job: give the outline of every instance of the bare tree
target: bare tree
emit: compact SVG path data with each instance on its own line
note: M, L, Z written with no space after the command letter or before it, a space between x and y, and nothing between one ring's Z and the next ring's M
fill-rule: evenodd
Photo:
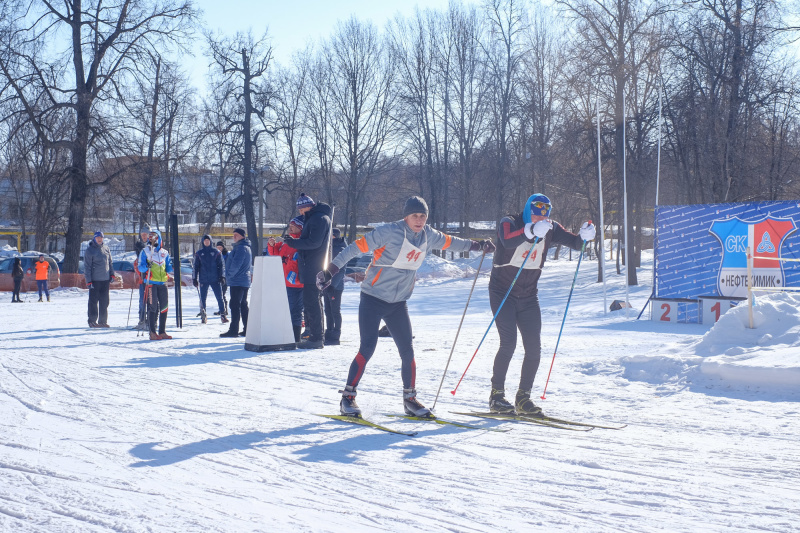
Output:
M359 207L371 179L384 168L388 160L384 151L389 145L397 129L392 117L394 66L382 40L374 26L353 18L339 24L333 37L326 47L324 53L333 71L331 93L332 122L340 168L344 174L346 198L345 212L349 228L348 236L351 240L356 235Z
M87 162L96 139L102 132L98 130L98 102L115 95L117 84L134 62L156 47L183 41L196 14L189 0L142 1L124 0L111 4L96 0L64 0L58 4L36 0L24 1L3 23L11 28L3 45L5 53L0 54L0 71L10 87L22 103L25 115L47 146L68 148L72 154L68 175L71 190L67 231L64 272L77 273L87 195L90 183ZM45 116L67 109L74 113L74 127L61 137L45 128Z
M221 76L216 81L217 86L228 90L226 97L235 101L238 105L233 110L235 114L227 117L227 121L241 138L242 199L247 226L247 231L251 238L255 237L255 247L261 251L261 236L257 231L254 203L253 199L259 197L253 180L262 178L257 173L261 168L257 160L259 137L263 134L275 134L277 130L272 126L266 125L268 108L271 104L272 91L267 82L267 76L272 56L272 50L266 33L256 41L251 34L238 33L232 38L217 37L207 33L207 41L212 59Z

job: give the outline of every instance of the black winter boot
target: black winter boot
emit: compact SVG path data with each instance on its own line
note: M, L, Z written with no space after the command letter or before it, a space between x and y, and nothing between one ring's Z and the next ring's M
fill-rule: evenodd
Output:
M516 395L515 401L516 411L518 415L530 416L543 419L544 415L540 407L535 405L530 396L531 390L525 390L519 389Z
M506 399L504 389L498 389L492 388L489 403L490 412L495 413L514 413L514 406L509 403Z

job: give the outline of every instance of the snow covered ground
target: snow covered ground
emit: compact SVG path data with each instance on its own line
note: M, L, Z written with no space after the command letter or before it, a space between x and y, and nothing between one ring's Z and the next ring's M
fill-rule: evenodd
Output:
M451 412L486 409L497 334L491 331L455 397L450 393L491 320L484 274L479 280L435 411L442 417L510 431L503 434L393 419L383 415L402 412L399 358L390 338L383 338L360 386L358 400L367 418L394 428L420 431L416 437L404 437L319 418L314 413L337 413L340 389L358 345L356 316L359 287L348 283L344 299L343 345L310 352L251 353L243 350L243 342L219 338L220 323L200 324L194 288L184 288L185 324L172 341L150 342L125 329L87 330L85 290L55 290L52 303L0 304L0 530L32 532L87 531L537 531L797 531L800 495L800 296L759 297L756 330L745 329L746 308L734 308L714 327L684 324L669 326L635 318L651 290L649 262L640 271L641 286L631 288L632 310L605 314L595 262L583 261L543 407L551 415L569 419L629 424L622 430L567 431L526 424L470 419ZM416 338L417 384L423 404L432 405L471 284L478 261L468 260L469 267L442 264L423 275L409 304ZM541 395L577 261L548 262L541 286L544 354L534 392ZM110 323L121 328L126 322L130 292L113 292ZM610 272L609 299L624 299L623 277ZM521 348L510 368L507 387L513 396L521 362Z

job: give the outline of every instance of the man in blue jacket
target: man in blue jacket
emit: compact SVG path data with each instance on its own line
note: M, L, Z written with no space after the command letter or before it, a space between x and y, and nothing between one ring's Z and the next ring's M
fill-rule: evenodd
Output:
M216 248L212 246L212 240L210 235L204 235L202 241L202 247L196 252L193 265L193 285L199 289L202 313L205 321L206 313L205 314L208 289L211 287L217 300L219 310L219 314L223 323L228 322L222 297L221 285L225 279L224 276L224 266L221 253Z
M245 336L246 332L249 309L247 302L247 296L251 282L250 271L252 260L251 242L246 238L246 231L241 228L236 228L233 233L233 247L226 260L225 265L226 278L230 291L230 298L229 305L231 313L231 320L229 330L221 334L220 337L232 337ZM239 333L239 322L241 316L243 331Z

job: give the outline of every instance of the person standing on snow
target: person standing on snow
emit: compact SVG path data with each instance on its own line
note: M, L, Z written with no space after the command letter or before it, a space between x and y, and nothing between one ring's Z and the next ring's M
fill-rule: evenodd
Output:
M225 265L225 271L227 275L227 282L230 288L230 303L231 319L229 330L221 334L220 337L231 337L246 336L246 331L249 312L247 296L251 283L250 270L252 262L251 242L247 239L245 230L237 227L233 232L234 245L232 251L228 254ZM239 322L241 316L243 331L239 333Z
M50 302L50 298L48 282L50 267L49 263L45 259L43 254L40 254L38 260L34 263L35 277L39 294L39 298L38 302L43 302L43 290L47 298L47 301Z
M269 237L267 250L270 256L276 256L281 258L284 272L284 278L288 299L295 342L300 342L300 336L303 318L303 284L299 279L299 269L298 264L299 252L285 243L277 242L273 237ZM303 217L299 216L292 219L289 224L288 230L289 236L300 237L304 223Z
M302 192L296 203L299 213L304 216L304 224L302 232L297 239L288 234L283 240L287 245L299 251L299 263L300 281L304 284L303 293L303 301L306 330L309 334L308 339L302 341L296 346L300 349L319 349L324 347L323 328L323 307L320 290L316 284L316 275L325 268L325 262L327 258L329 236L331 229L331 218L332 210L330 206L322 202L316 203Z
M139 257L138 268L145 280L145 290L148 307L150 340L168 340L173 338L165 332L168 310L168 296L167 283L169 276L173 271L173 265L171 257L163 245L161 233L158 229L152 229L149 235L149 243L142 251ZM158 321L158 334L156 330L156 321Z
M13 261L12 273L12 277L14 285L12 296L12 303L23 303L20 297L21 284L24 277L24 271L22 267L21 260L19 257L15 257Z
M329 266L327 270L318 273L317 282L320 289L325 289L349 260L372 251L374 258L361 285L361 299L359 307L360 348L352 363L340 404L340 410L343 415L360 416L361 412L355 401L357 386L377 345L379 325L382 319L387 325L397 346L402 362L401 372L403 384L404 411L409 415L423 417L431 416L431 412L418 401L415 387L416 369L412 340L412 331L407 304L414 288L416 272L430 251L447 249L457 252L483 250L490 254L495 248L490 240L480 242L452 237L427 226L428 207L423 198L411 197L405 203L402 220L380 226L344 249Z
M528 200L522 213L504 216L497 227L498 243L493 262L489 285L490 307L497 316L494 322L501 340L494 362L489 405L492 413L514 413L542 417L542 410L531 401L531 392L541 355L541 314L538 296L538 283L546 257L547 250L554 245L564 245L579 251L585 241L593 241L596 231L591 221L583 224L577 236L549 219L552 208L551 200L543 194L533 194ZM517 328L521 334L525 352L518 389L514 406L506 400L504 387L507 370L516 348ZM498 308L524 261L524 267L499 313ZM539 240L530 253L534 239Z
M222 297L224 305L224 313L227 317L228 313L228 301L226 295L227 287L227 281L224 276L221 281L221 287ZM217 250L221 253L222 257L223 265L225 265L227 259L228 253L227 249L223 241L218 241L216 245ZM218 312L215 312L215 315L222 314Z
M98 327L109 328L107 321L108 317L109 293L111 280L116 277L113 267L112 257L109 248L103 242L105 237L101 231L97 231L84 252L84 272L86 285L89 290L88 317L89 326L94 328Z
M323 292L326 326L324 343L327 345L339 345L340 341L342 320L341 311L341 299L344 288L344 271L342 270L333 277L331 285ZM331 260L335 259L347 246L347 242L341 235L341 231L337 228L333 228L332 232L331 247Z
M193 286L199 287L201 308L205 313L208 289L211 287L217 300L219 310L219 314L223 323L228 322L227 318L221 292L221 285L225 278L224 266L221 253L214 247L212 247L212 240L210 235L204 235L202 241L202 247L195 254L193 265Z
M148 225L144 225L141 229L140 234L140 239L135 242L134 247L136 253L136 257L133 264L134 265L135 279L139 289L139 321L136 327L137 330L144 331L148 329L146 321L146 302L144 297L145 289L145 283L138 268L138 263L141 252L147 245L149 241L149 237L150 229Z

